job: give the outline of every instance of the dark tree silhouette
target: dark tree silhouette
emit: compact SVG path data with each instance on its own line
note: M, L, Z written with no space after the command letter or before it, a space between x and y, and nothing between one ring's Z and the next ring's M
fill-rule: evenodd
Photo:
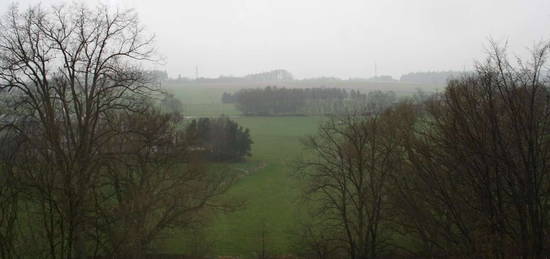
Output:
M389 202L387 198L391 190L390 181L394 175L401 171L403 154L401 146L402 134L410 131L414 122L409 112L409 106L399 106L380 113L367 115L362 111L357 111L341 116L331 118L320 126L318 134L305 140L305 144L313 153L311 157L298 163L298 173L304 177L307 184L306 197L312 199L316 217L323 219L320 226L311 226L305 229L315 234L315 228L330 231L329 240L320 240L320 234L309 235L311 240L322 246L316 249L334 249L334 247L343 247L349 258L378 258L386 252L389 235L388 223L390 218ZM332 246L324 247L327 241L331 242ZM323 254L329 251L317 251Z
M550 146L550 111L548 75L542 72L548 53L549 45L542 45L532 52L532 59L514 66L508 60L504 50L493 43L491 53L486 62L478 65L476 73L457 80L450 81L445 91L427 103L425 120L418 123L416 135L407 142L406 148L409 165L395 183L398 196L396 209L401 213L400 224L405 231L419 240L425 254L448 256L452 255L469 257L506 258L513 256L524 258L541 258L548 250L548 223L550 219L548 212L550 180L549 176Z
M309 114L333 114L345 111L345 101L348 96L346 90L335 88L315 88L299 89L271 87L267 87L263 89L243 89L234 94L237 108L246 115L284 115Z
M203 206L231 180L212 177L191 162L184 137L173 126L176 122L173 116L160 114L151 108L151 96L159 90L151 73L140 69L140 63L154 60L153 38L145 33L133 10L109 10L105 5L92 9L77 3L46 8L38 5L22 11L12 6L0 22L0 86L6 104L2 118L2 137L9 145L3 146L0 176L0 251L2 258L85 258L96 253L104 255L117 255L144 252L168 228L182 226L196 218ZM7 146L18 148L6 151Z
M233 121L226 117L221 117L212 119L208 118L201 118L192 120L187 127L187 137L193 144L196 150L206 155L208 159L216 161L239 161L250 155L252 141L250 137L249 129L243 128Z

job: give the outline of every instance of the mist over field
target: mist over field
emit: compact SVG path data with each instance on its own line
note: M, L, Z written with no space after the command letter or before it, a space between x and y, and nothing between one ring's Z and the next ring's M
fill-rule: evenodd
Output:
M75 1L53 0L0 1L0 258L275 259L472 258L548 258L550 254L550 32L550 0L484 0L378 0L185 0L181 1L109 0Z

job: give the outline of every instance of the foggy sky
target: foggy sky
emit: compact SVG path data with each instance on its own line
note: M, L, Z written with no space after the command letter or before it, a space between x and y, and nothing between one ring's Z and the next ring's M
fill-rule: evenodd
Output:
M489 37L501 42L508 41L510 52L521 55L536 42L550 39L550 1L544 0L317 0L107 0L109 6L136 9L142 22L150 32L156 35L156 44L160 53L165 57L165 65L159 67L175 78L178 74L194 78L197 65L200 77L216 77L220 75L231 75L238 76L275 69L287 69L298 78L325 76L335 76L343 78L373 76L375 62L379 75L385 74L396 77L409 72L471 69L474 61L483 59ZM46 6L60 1L23 0L19 2L20 9L39 2ZM5 13L11 0L0 0L0 12Z

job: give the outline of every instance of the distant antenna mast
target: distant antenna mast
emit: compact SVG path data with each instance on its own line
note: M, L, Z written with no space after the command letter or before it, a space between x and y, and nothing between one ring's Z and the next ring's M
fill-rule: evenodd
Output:
M376 79L377 75L377 65L375 61L374 63L374 76Z
M199 78L198 65L196 65L195 68L195 79L197 80Z

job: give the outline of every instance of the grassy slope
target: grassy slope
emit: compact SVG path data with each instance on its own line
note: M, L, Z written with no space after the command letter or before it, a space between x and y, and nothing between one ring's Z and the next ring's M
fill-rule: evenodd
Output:
M296 213L295 202L299 193L296 180L290 176L292 161L299 157L301 149L299 138L315 131L319 118L301 117L277 117L273 118L259 117L243 117L236 119L240 124L250 129L255 142L253 146L253 155L250 159L251 163L257 161L260 167L249 175L243 178L231 191L228 195L247 200L246 208L232 214L219 217L212 228L216 240L219 240L215 250L219 255L239 255L250 256L260 245L259 240L262 229L262 225L266 225L267 237L267 247L273 253L279 254L288 253L290 248L289 231L295 222Z
M314 133L321 118L317 117L240 117L233 105L221 104L218 100L223 92L210 89L182 88L173 90L174 94L184 102L185 116L216 116L220 114L232 115L236 121L243 126L250 129L252 138L254 142L252 149L253 154L246 163L228 164L230 168L239 169L246 168L250 173L241 178L225 197L229 199L238 199L245 200L246 204L244 208L235 212L216 217L207 232L206 238L213 243L213 254L220 255L239 255L251 258L260 245L259 237L264 225L267 233L267 248L271 253L280 254L290 253L291 238L289 232L296 220L296 201L299 194L296 179L290 176L292 169L291 163L300 156L303 150L299 140L304 136ZM167 251L177 253L189 253L189 234L180 233L177 238L168 241L165 247ZM188 96L195 96L194 101L189 101Z
M224 91L233 92L239 88L218 86L184 87L171 86L168 90L174 93L184 104L184 112L186 116L216 116L223 114L231 116L242 125L250 129L254 143L252 147L253 156L245 163L227 165L233 169L247 168L251 173L241 178L225 197L229 199L243 199L247 201L245 208L233 213L219 216L213 220L211 227L207 230L206 239L213 243L212 255L238 255L251 258L260 246L260 236L262 225L266 225L267 235L267 249L274 254L287 254L291 252L291 237L290 232L297 220L298 208L296 201L299 193L297 180L289 175L292 171L291 162L300 157L303 150L299 140L304 136L314 134L321 119L317 117L241 117L233 105L220 103L221 96ZM190 254L189 242L190 234L181 234L176 238L168 241L165 248L169 252ZM394 90L399 95L412 93L417 85L401 85L384 86L382 90Z

